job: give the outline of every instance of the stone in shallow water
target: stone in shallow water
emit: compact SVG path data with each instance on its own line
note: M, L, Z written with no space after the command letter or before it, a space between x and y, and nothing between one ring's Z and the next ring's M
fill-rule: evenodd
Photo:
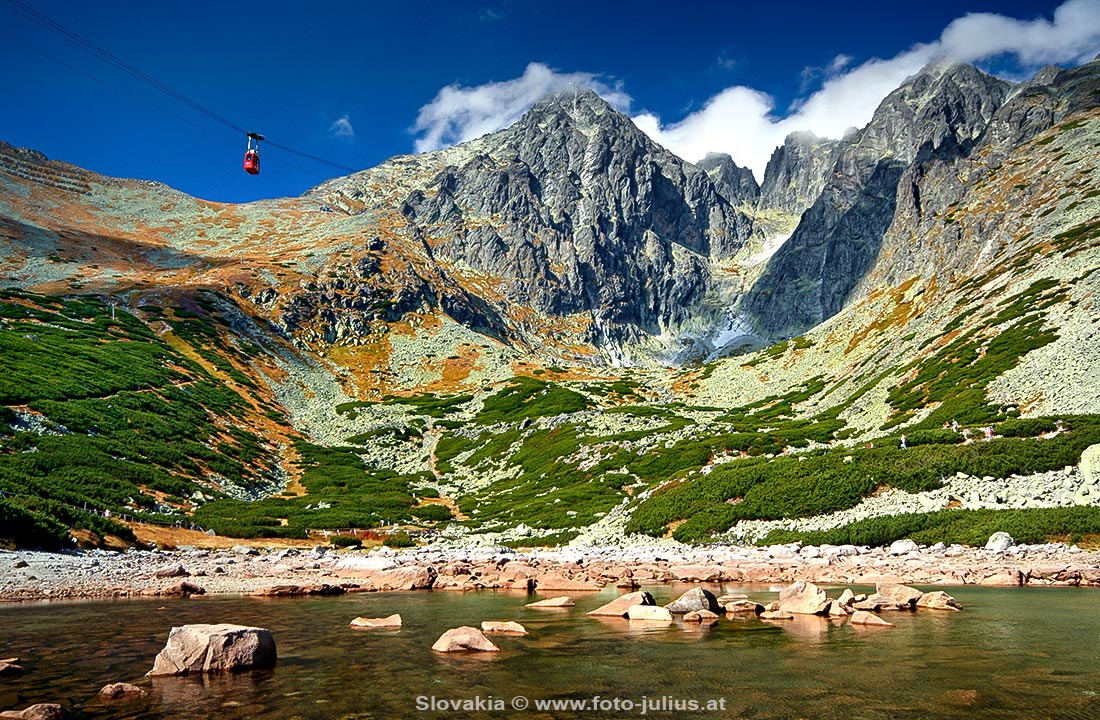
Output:
M133 684L121 682L106 685L98 693L99 697L106 700L121 700L132 699L144 696L146 693L144 689Z
M758 615L764 612L764 606L754 601L744 599L742 600L736 600L725 604L724 607L725 612L730 615L740 615L744 616L753 615Z
M639 604L630 607L626 613L626 619L632 620L670 622L673 620L672 615L667 608L653 605L647 605Z
M275 666L277 657L276 646L272 635L268 629L231 624L196 624L172 628L166 645L157 656L149 676L175 675L271 668Z
M514 621L483 621L481 624L483 632L488 633L515 634L526 634L527 632L523 625Z
M636 605L651 606L656 604L651 594L646 591L639 591L622 595L601 607L587 613L589 616L610 616L625 617L629 609Z
M916 607L923 608L956 611L960 610L961 606L956 599L945 592L941 591L934 591L924 594L917 600Z
M876 591L878 595L888 598L898 604L913 607L917 601L924 593L921 591L905 585L896 583L881 583L876 586Z
M719 615L707 609L703 609L684 614L683 619L686 622L711 623L718 621Z
M794 615L788 612L781 610L767 610L759 614L759 618L762 620L794 620Z
M574 600L568 596L557 596L559 597L550 598L526 604L526 608L558 608L571 607L575 606Z
M669 612L676 614L683 614L703 610L707 610L715 614L721 609L716 596L711 592L703 588L694 588L681 595L677 600L665 606Z
M780 592L779 605L778 609L786 612L798 614L819 614L827 611L830 602L824 591L814 584L800 580L785 588Z
M432 647L432 651L443 652L458 652L465 651L488 652L496 652L500 649L494 644L478 629L467 626L463 626L446 631L436 642Z
M850 623L859 625L885 627L894 627L894 624L887 621L870 612L856 610L851 617Z
M383 618L375 618L357 617L350 622L350 627L361 629L398 629L402 627L402 620L401 615L396 613Z
M21 711L8 711L0 713L0 717L9 720L69 720L71 716L67 709L58 704L50 703L34 704Z

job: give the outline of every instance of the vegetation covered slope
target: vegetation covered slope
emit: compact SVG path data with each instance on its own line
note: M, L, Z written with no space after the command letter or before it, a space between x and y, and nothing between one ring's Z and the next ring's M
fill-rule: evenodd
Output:
M508 294L487 266L475 271L444 251L455 224L420 226L395 209L411 197L422 210L443 209L445 181L430 180L449 157L474 162L467 147L432 157L400 159L354 179L358 200L344 214L315 206L325 194L231 208L39 161L0 147L0 284L13 289L0 299L0 510L9 541L57 544L74 527L82 537L127 536L118 513L164 522L192 522L228 535L305 537L309 530L374 529L395 524L523 543L619 539L624 532L694 541L720 540L747 523L814 516L845 510L894 490L930 493L957 473L1024 483L1023 476L1071 467L1098 438L1100 329L1100 119L1097 66L1092 64L1015 90L989 121L947 148L931 146L899 173L873 261L837 314L800 335L753 353L686 367L615 368L601 364L598 316L542 311L509 298L531 283L519 261ZM959 515L953 507L801 536L782 531L771 536L883 541L899 534L958 539L1003 520L1028 537L1090 533L1096 510L1092 506ZM724 254L706 267L737 287L751 280ZM468 209L496 170L473 162ZM489 238L495 214L463 215ZM531 237L530 253L556 236Z

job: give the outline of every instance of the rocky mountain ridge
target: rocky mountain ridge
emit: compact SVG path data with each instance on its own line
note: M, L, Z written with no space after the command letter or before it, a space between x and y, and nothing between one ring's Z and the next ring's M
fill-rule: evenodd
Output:
M72 446L101 448L108 427L119 444L103 460L156 479L119 498L78 483L92 507L145 508L186 513L229 533L308 533L312 529L364 527L395 517L424 527L454 517L448 536L551 543L637 534L691 540L719 537L750 521L768 533L827 530L786 519L828 514L841 528L913 507L929 511L920 523L951 525L946 507L995 512L987 498L962 498L939 478L962 474L977 479L969 493L1042 487L1100 439L1096 354L1100 352L1100 62L1011 85L968 67L935 66L914 77L883 103L871 124L834 142L793 135L774 156L762 184L724 155L692 165L663 150L593 94L550 97L511 128L438 153L400 157L292 198L233 206L197 200L155 183L104 178L31 152L0 145L0 339L5 363L39 353L102 354L147 347L144 369L161 383L117 382L130 406L108 395L66 397L32 367L4 366L12 391L0 411L0 482L23 487L29 462L57 504L28 501L20 518L51 511L54 530L72 519L73 484L66 469ZM159 447L160 418L140 408L163 405L202 418L205 442L192 448L202 465ZM1089 495L1025 495L1020 511L1041 511L1059 527L1092 528L1076 512L1093 501ZM217 474L260 487L286 481L284 494L241 505ZM88 386L95 364L56 363L69 388ZM199 403L177 384L232 390ZM233 464L243 451L268 474L254 478ZM904 494L886 503L866 500L884 485Z
M195 249L206 246L214 257L246 247L235 240L262 236L287 249L283 270L261 269L262 257L228 283L294 340L308 347L361 344L419 312L444 316L498 341L572 361L623 364L690 361L721 351L725 344L780 339L803 332L848 306L883 277L902 283L894 253L902 250L896 239L884 253L884 237L899 238L936 221L924 208L959 201L969 188L929 169L971 162L974 153L1002 155L1052 125L1056 115L1096 106L1084 88L1097 73L1093 63L1072 71L1049 69L1017 88L968 66L931 65L885 99L869 125L835 141L794 133L773 155L761 184L728 156L712 155L695 166L662 149L592 92L553 96L536 105L516 126L445 151L392 159L373 169L327 182L302 197L221 209L148 184L130 184L171 211L149 212L151 222L136 224L103 202L103 221L66 221L73 198L58 198L61 230L111 237L121 230L166 242L148 269L163 272L167 263L183 267ZM86 203L112 181L54 168L55 190L78 190ZM937 245L920 271L959 276L974 263ZM13 236L34 236L42 218L24 207L9 206ZM6 152L8 171L34 177L44 158ZM1084 80L1058 82L1068 72Z

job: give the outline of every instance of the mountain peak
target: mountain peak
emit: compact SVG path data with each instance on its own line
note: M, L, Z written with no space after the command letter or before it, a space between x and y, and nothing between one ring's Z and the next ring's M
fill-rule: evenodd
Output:
M566 123L584 131L606 125L623 126L628 123L633 128L633 123L596 92L588 88L580 87L561 91L546 96L535 104L519 121L519 125L546 127Z

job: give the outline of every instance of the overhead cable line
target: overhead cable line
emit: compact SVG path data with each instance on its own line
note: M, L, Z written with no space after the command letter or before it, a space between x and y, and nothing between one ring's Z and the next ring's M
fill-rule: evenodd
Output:
M248 135L249 131L195 100L178 91L54 20L19 0L0 0L0 2L17 13L55 33L77 46L122 70L163 93L220 123L240 134ZM267 140L268 145L299 156L349 172L357 172L356 169ZM93 78L100 83L113 87L109 83ZM115 88L128 95L128 92ZM164 111L178 117L169 111Z
M220 138L231 139L229 134L214 130L207 126L178 114L162 106L86 72L55 57L39 50L0 32L0 38L49 60L86 78L118 92L130 98L167 114L179 120Z

